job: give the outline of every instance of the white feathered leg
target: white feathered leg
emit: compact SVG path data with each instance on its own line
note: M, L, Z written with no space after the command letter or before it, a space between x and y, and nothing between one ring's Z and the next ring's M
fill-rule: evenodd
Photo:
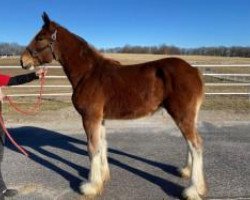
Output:
M101 193L103 188L103 183L101 171L102 165L101 157L102 153L101 131L101 125L97 124L86 124L90 126L86 126L85 131L87 132L88 136L88 150L91 164L90 165L90 169L88 181L87 183L83 183L80 187L80 190L84 195L89 196L95 196Z
M107 149L108 147L106 137L106 131L104 126L102 126L101 129L101 144L102 142L101 149L101 174L103 182L105 182L109 180L110 178L110 171L108 163L107 154Z
M187 153L187 157L186 166L183 168L179 169L179 170L181 177L187 179L191 177L192 165L192 156L190 151L188 147Z
M199 146L195 146L189 141L188 140L188 144L193 160L192 169L191 182L191 186L184 190L184 197L190 200L201 200L200 195L202 196L206 194L207 190L203 172L203 163L202 148Z

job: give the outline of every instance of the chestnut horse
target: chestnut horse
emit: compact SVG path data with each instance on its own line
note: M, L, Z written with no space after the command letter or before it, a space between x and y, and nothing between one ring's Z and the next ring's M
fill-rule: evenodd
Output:
M29 69L43 64L52 62L53 59L57 60L62 66L71 84L73 89L72 101L75 108L82 117L83 126L87 135L88 147L88 151L91 164L88 182L80 186L81 192L85 195L95 196L101 193L103 188L104 182L108 180L110 176L109 166L107 159L107 143L105 137L104 119L132 119L151 114L161 107L166 109L180 129L188 144L188 153L186 166L180 170L182 176L186 178L191 178L191 185L183 191L184 198L193 199L199 199L206 194L207 191L203 172L202 140L196 128L196 123L198 114L203 98L203 84L199 71L181 59L175 58L168 58L135 65L123 66L118 62L104 57L99 53L84 40L49 19L48 15L44 12L43 17L44 25L24 51L21 56L21 64L24 69Z

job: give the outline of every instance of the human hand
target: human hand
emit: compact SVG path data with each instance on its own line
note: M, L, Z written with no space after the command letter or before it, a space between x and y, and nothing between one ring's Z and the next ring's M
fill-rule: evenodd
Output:
M36 75L39 76L40 79L41 77L46 75L48 70L46 69L48 68L40 68L40 69L36 71Z

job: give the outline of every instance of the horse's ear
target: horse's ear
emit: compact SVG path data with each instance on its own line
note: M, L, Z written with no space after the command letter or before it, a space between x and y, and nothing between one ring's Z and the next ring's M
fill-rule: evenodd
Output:
M44 26L47 27L49 27L51 21L47 13L45 12L43 12L42 18L44 22Z

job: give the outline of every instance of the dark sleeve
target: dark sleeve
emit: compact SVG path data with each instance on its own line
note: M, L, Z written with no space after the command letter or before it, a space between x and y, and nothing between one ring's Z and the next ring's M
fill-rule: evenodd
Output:
M39 78L36 74L35 72L31 73L22 75L15 76L10 78L9 83L8 81L8 86L17 85L27 83L37 79L39 79Z

